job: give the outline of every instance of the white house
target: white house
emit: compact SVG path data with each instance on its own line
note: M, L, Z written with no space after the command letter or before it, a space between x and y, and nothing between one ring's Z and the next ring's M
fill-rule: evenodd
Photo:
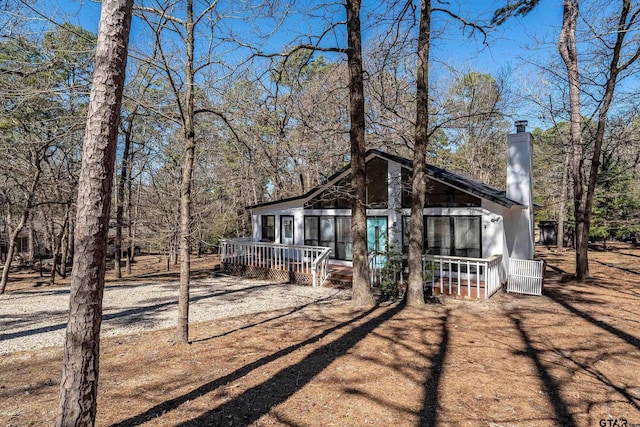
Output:
M425 271L431 271L431 282L424 285L457 294L471 296L471 281L475 280L475 296L480 299L481 291L486 299L497 291L505 281L510 259L531 260L534 254L533 189L532 163L533 141L531 134L525 131L526 122L516 122L517 132L508 136L507 143L508 156L506 192L437 167L427 165L428 189L423 215L425 220L424 245L426 253L423 264ZM289 273L289 280L318 284L327 279L332 272L329 263L350 266L352 257L351 212L348 191L350 179L350 164L327 179L326 183L300 196L250 206L253 230L251 238L224 242L222 246L223 264L229 273L265 277L282 277ZM378 150L370 150L366 152L367 242L370 254L391 250L406 253L409 232L410 198L409 184L412 173L413 161ZM374 270L381 271L386 258L379 265L377 256L369 259Z
M508 136L507 192L503 191L440 168L428 165L426 169L429 179L427 201L424 208L425 226L424 246L429 255L441 255L474 258L488 258L494 255L502 255L505 266L509 257L532 260L534 248L533 202L532 191L532 136L520 126L517 133ZM345 188L349 183L350 169L348 165L328 179L327 183L299 196L277 201L267 202L248 207L252 211L253 241L295 245L324 246L332 249L331 257L335 263L351 264L351 211ZM412 170L412 162L408 159L392 155L379 150L370 150L366 152L368 246L371 251L383 251L391 245L398 249L407 247L410 209L410 192L408 186Z

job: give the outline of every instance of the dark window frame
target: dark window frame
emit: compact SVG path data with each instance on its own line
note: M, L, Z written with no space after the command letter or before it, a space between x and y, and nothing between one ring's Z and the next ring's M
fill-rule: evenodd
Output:
M427 218L432 217L444 217L449 218L449 228L451 243L449 254L441 254L445 256L455 256L456 247L455 246L455 218L474 218L478 220L479 234L478 232L479 244L479 256L470 258L482 258L483 251L482 238L483 231L482 224L482 215L424 215L423 218L424 223L423 234L423 250L427 251L429 250ZM408 253L409 237L408 230L410 218L408 215L402 215L402 245L403 253Z
M389 165L388 161L379 157L375 156L365 164L366 187L366 195L367 207L370 209L384 209L388 208L389 194L389 180L388 175ZM383 200L374 203L371 199L372 188L375 184L373 180L370 179L370 176L379 173L378 168L374 168L375 172L371 173L369 172L371 165L375 162L382 162L385 166L382 175L382 183L384 190Z
M261 241L271 242L275 242L276 235L275 230L276 232L276 215L261 215ZM271 240L267 235L267 231L270 229L272 229L273 238ZM271 226L268 225L268 220L269 216L273 218L273 225Z
M427 218L449 218L449 230L451 245L448 254L439 254L437 255L450 256L456 256L456 250L463 250L461 249L457 249L455 245L455 218L474 218L479 220L478 227L478 233L479 243L478 247L479 255L476 257L468 257L471 258L482 258L483 251L482 242L482 215L424 215L424 225L425 223L424 232L424 247L427 251L430 249L428 240L427 227Z
M308 239L307 232L307 218L317 218L317 225L316 223L318 240L317 241L319 243L309 246L322 246L321 231L321 218L331 218L333 221L333 245L332 252L330 256L331 259L344 260L351 260L346 258L337 258L337 248L338 242L337 223L339 218L346 218L350 220L352 218L347 215L304 215L304 234L303 236L305 245L310 245L307 243L311 240L316 241L316 239Z
M428 189L426 195L424 208L455 207L481 207L482 202L481 198L475 195L434 179L428 178L428 187L431 182L433 187L438 189L437 194ZM401 168L401 183L402 187L401 198L401 204L402 208L411 208L411 170L407 168Z

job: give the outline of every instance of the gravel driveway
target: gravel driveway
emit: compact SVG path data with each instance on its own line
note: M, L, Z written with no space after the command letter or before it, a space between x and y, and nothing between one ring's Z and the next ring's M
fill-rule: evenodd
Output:
M244 279L237 277L224 276L215 278L191 281L190 322L199 322L260 312L340 300L349 298L350 291ZM53 290L16 292L0 295L0 355L18 351L34 349L51 346L59 346L63 344L68 311L69 289L51 289ZM174 327L177 320L177 303L178 281L144 284L115 284L106 286L103 303L102 336L111 336Z

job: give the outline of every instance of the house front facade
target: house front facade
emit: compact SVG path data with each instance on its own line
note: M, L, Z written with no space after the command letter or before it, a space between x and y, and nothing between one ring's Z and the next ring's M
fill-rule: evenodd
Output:
M522 128L516 133L508 136L507 192L503 191L440 168L427 165L428 186L424 211L424 247L427 254L467 258L487 258L500 254L505 266L510 258L533 259L534 238L532 188L532 136ZM252 213L253 241L292 245L319 246L331 248L332 263L350 265L352 256L351 215L349 196L350 167L348 165L327 180L327 183L297 197L250 206ZM367 242L370 253L391 251L407 253L411 196L409 186L413 166L410 160L378 150L369 150L366 154Z

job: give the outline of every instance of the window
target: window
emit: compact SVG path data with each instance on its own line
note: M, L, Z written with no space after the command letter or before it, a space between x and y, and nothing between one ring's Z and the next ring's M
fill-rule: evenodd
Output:
M319 246L319 217L315 216L305 216L304 221L305 230L304 231L304 244L310 246Z
M411 177L412 171L406 168L401 168L401 183L402 187L401 198L402 208L410 208L412 199Z
M351 209L350 194L351 189L350 182L350 177L343 179L318 195L305 204L305 209L325 209L329 208L346 209Z
M320 246L327 247L331 248L332 250L330 257L334 258L336 254L335 249L335 217L321 216L320 219Z
M262 215L261 218L262 222L262 226L261 231L262 241L266 241L273 242L275 241L275 215Z
M329 257L344 260L352 260L351 217L317 216L305 216L304 221L304 239L305 245L330 247L332 251Z
M481 236L481 216L428 216L425 221L426 231L425 247L427 248L430 255L442 255L463 257L478 258L482 257Z
M283 216L280 217L281 228L280 235L280 243L290 245L294 245L294 217L289 215Z
M450 217L426 217L426 247L430 250L427 252L431 255L451 255L452 242Z
M336 258L341 259L348 260L352 260L352 247L351 224L351 217L338 217L337 220L336 251Z
M454 188L438 181L429 179L427 183L427 189L425 203L425 208L430 207L476 207L481 206L481 202L479 198L467 193ZM402 208L411 208L411 171L407 169L403 168L401 172L402 190Z
M424 216L424 248L427 253L431 255L442 255L475 258L480 258L482 255L481 238L481 216ZM410 216L403 216L402 221L402 238L403 252L408 254L410 221Z
M481 245L480 230L481 224L480 217L476 216L477 217L453 217L454 231L454 240L455 256L474 258L481 258Z
M366 186L367 200L367 204L369 208L386 208L388 201L388 166L387 161L377 157L375 157L366 164L366 174L367 182Z
M410 216L403 216L402 219L402 252L406 254L408 252L410 233Z

